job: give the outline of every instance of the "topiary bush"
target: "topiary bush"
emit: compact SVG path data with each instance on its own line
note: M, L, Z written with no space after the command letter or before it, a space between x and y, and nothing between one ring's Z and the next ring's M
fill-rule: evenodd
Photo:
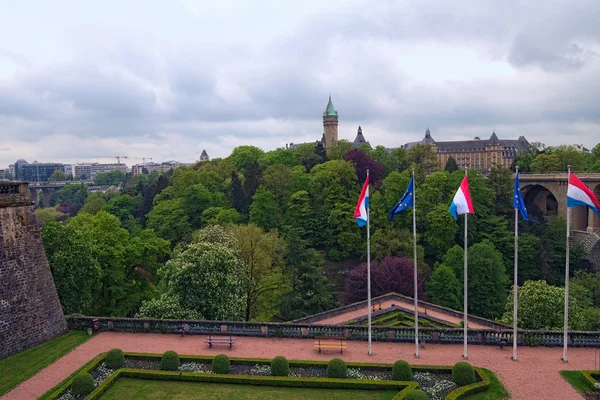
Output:
M412 370L410 365L405 360L399 360L394 363L392 370L392 376L394 380L405 381L412 381Z
M328 364L327 371L327 378L339 378L343 379L347 378L347 367L344 361L338 358L336 358L331 360Z
M476 377L474 368L470 364L466 362L458 362L453 366L452 373L452 379L457 385L462 386L468 385L476 382Z
M228 356L224 354L220 354L216 356L215 356L212 363L212 372L216 374L228 374L230 370L230 361Z
M161 370L171 371L175 371L178 369L180 364L180 360L177 353L173 351L167 351L162 355L161 362Z
M93 377L90 373L86 372L81 372L74 377L71 386L71 392L74 396L78 397L80 396L84 396L90 393L94 390L94 382Z
M289 376L290 372L290 368L288 360L284 357L278 356L272 359L270 372L272 376Z
M123 352L121 349L115 349L110 350L107 354L105 358L105 364L107 368L114 369L118 369L123 367L125 360Z
M423 391L418 389L413 389L415 390L410 391L405 398L405 400L429 400L429 398L427 394Z

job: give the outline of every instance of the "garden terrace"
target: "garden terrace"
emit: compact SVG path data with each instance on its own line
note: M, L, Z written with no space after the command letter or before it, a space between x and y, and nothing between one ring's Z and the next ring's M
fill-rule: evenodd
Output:
M370 396L367 391L361 398L382 398L378 392L396 392L387 394L386 399L402 400L412 390L418 387L427 392L431 398L467 398L472 394L487 391L491 383L489 374L476 367L476 382L462 386L452 382L452 367L430 366L412 366L413 379L408 381L392 380L392 364L356 363L348 363L348 377L344 379L328 378L326 373L328 362L290 360L291 373L290 377L270 376L270 359L231 358L231 368L228 374L213 374L210 367L214 357L196 356L179 356L181 363L177 371L160 371L161 354L126 353L124 368L114 370L107 368L104 362L105 354L99 355L86 364L79 372L89 372L94 378L95 389L87 399L100 399L121 378L135 378L147 380L196 382L202 384L211 383L244 385L239 390L243 392L245 385L304 389L313 388L329 390L334 389L343 389L349 393L354 390L375 391L376 397ZM71 375L41 398L45 400L64 400L73 398L69 392L73 379ZM343 398L357 398L360 394L351 393L354 397ZM140 392L136 398L145 398ZM115 395L124 395L115 390Z
M377 310L372 313L372 326L393 326L414 327L414 322L415 320L413 314L408 313L400 309L392 308ZM458 326L437 318L429 316L419 315L419 327L431 327L438 328L442 327L451 328L458 328ZM368 316L363 316L353 320L347 321L343 325L366 325L368 322Z
M304 359L327 361L336 355L331 354L321 355L313 348L313 341L302 339L240 336L232 350L217 348L210 349L203 343L207 335L175 335L155 333L138 334L119 332L100 332L75 349L6 394L1 400L19 400L39 397L86 364L92 358L117 346L127 352L160 353L170 350L183 354L195 354L213 357L225 351L230 357L251 358L272 358L281 354L289 359ZM469 362L474 365L493 370L514 399L582 399L576 390L557 374L566 367L576 370L585 370L594 364L595 349L569 348L569 364L561 362L562 349L545 347L523 347L519 349L519 362L511 361L512 350L507 347L469 346ZM350 340L342 358L347 362L375 362L390 364L399 359L414 361L414 343L373 342L373 356L367 356L367 342ZM462 344L429 344L420 351L419 365L452 365L461 360L463 349Z

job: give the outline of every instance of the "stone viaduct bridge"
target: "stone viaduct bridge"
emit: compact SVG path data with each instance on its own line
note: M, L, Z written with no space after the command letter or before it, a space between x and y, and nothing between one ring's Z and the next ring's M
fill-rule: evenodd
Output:
M558 215L566 218L567 212L566 200L567 194L568 178L567 173L543 174L524 174L520 174L521 190L527 207L534 205L545 215ZM594 232L600 229L600 218L586 207L574 207L571 212L571 230L579 232ZM578 173L577 175L600 199L600 173Z
M30 193L30 197L34 204L38 205L40 200L41 200L44 207L50 207L50 200L55 192L63 188L68 184L73 184L77 185L82 183L87 186L88 190L91 192L100 191L104 191L112 187L110 186L102 186L94 185L93 182L68 181L66 182L29 182L28 184Z

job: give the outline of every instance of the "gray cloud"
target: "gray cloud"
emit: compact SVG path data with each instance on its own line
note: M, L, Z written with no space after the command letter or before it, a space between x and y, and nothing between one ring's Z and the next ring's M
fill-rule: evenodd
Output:
M16 71L0 72L0 129L2 141L14 151L0 153L0 165L25 157L43 159L52 147L52 157L74 159L94 155L86 149L94 140L106 151L172 158L191 157L205 146L215 155L227 155L233 146L250 142L270 149L288 142L317 139L322 133L320 118L330 91L342 122L342 136L352 140L357 125L361 123L371 144L396 145L418 139L428 125L439 139L490 135L493 128L513 138L523 133L533 140L581 142L591 147L598 140L600 92L600 60L596 54L600 46L600 4L595 0L540 2L520 2L510 7L492 1L472 1L455 5L425 1L369 3L361 1L346 7L336 6L262 37L259 24L248 24L259 31L236 31L228 9L212 10L214 20L232 27L227 38L208 35L186 20L181 23L182 32L176 34L178 26L163 26L166 39L133 34L127 35L89 28L80 42L66 43L60 57L32 57L35 48L23 47L24 56L8 48L0 53L20 66ZM293 12L293 5L260 18L281 18ZM136 30L135 17L126 28ZM380 143L369 139L369 128Z

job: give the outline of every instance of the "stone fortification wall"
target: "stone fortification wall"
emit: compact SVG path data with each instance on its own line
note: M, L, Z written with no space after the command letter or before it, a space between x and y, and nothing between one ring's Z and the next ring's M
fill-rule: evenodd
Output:
M26 183L0 182L0 360L30 347L44 342L66 331L67 327L41 239L38 225L34 213L33 204L29 199L29 191Z

